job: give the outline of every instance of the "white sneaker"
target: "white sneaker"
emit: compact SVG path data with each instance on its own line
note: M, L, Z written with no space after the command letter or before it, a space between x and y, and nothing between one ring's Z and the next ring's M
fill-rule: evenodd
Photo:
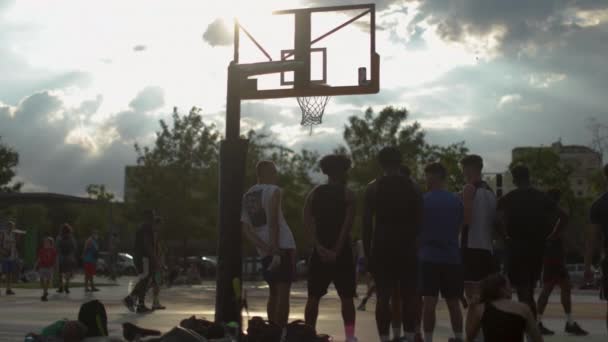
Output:
M345 342L358 342L358 339L355 337L350 337L352 338L347 338Z

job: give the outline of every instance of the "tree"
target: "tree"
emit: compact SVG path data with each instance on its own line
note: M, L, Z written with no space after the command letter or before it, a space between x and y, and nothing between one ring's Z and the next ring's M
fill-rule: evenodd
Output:
M18 192L23 184L19 182L11 184L11 183L16 174L14 169L17 167L19 160L19 156L17 152L10 147L3 144L0 136L0 192Z
M510 168L517 165L524 165L529 168L532 182L534 186L544 190L548 190L553 188L561 191L564 202L571 206L575 197L571 187L569 178L573 171L570 166L562 162L559 155L550 147L541 147L539 148L532 148L521 151L514 156Z
M102 185L95 184L91 184L86 187L86 191L89 197L89 198L103 202L112 202L115 197L116 196L112 193L107 191L105 185L101 184Z
M138 144L135 145L138 166L131 179L135 188L135 210L140 213L145 209L156 209L163 217L163 235L172 239L181 239L185 244L188 239L204 237L214 241L216 236L218 186L217 181L219 133L213 124L208 124L203 121L200 108L193 107L187 115L180 115L177 108L174 108L171 127L164 120L160 120L160 130L156 134L156 141L152 147L142 147Z
M608 125L599 121L596 117L592 117L587 119L587 128L589 132L592 139L589 147L598 152L603 156L608 152Z

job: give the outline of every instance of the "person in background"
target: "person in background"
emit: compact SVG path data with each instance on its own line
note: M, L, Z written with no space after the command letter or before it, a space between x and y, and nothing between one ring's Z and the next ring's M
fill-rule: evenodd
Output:
M12 290L12 283L17 280L15 276L17 273L17 259L18 255L17 250L17 239L15 231L15 223L9 220L7 229L1 232L0 233L0 257L2 264L2 271L5 275L6 279L6 295L12 295L16 294Z
M432 342L436 319L436 309L439 292L446 301L449 312L454 337L448 341L453 342L463 342L463 320L460 302L464 289L464 283L459 243L458 239L463 220L463 204L457 196L446 190L447 171L441 163L431 163L425 167L425 172L428 191L424 196L424 214L422 227L419 239L420 281L420 292L424 299L423 312L424 342Z
M333 283L340 297L346 342L356 342L355 327L356 314L353 299L356 293L356 273L351 242L351 233L355 212L355 195L347 186L347 173L351 166L351 160L345 156L332 154L321 158L320 166L323 173L328 176L328 183L317 186L307 196L303 212L304 225L314 243L308 274L308 298L305 311L305 321L309 326L316 327L320 300L327 292L329 285Z
M506 277L499 274L493 274L482 280L480 284L480 299L479 303L472 304L467 312L466 327L467 341L474 341L482 331L486 341L491 342L523 342L526 333L529 342L542 342L543 338L539 331L535 317L529 307L525 304L511 300L512 296L512 289Z
M52 280L53 273L57 260L57 251L54 246L54 240L50 237L46 237L43 242L43 246L39 249L36 262L35 269L37 269L40 279L40 283L43 290L43 294L40 300L45 302L48 301L48 289Z
M118 274L118 256L120 241L118 233L114 232L110 234L108 241L108 245L109 267L109 271L111 281L116 281Z
M562 306L566 315L566 319L565 332L577 336L585 336L589 333L582 329L577 322L572 319L572 309L571 290L572 286L566 264L564 247L564 243L561 234L548 241L545 250L543 262L543 287L537 301L539 331L544 335L554 335L554 332L545 327L542 322L542 315L543 315L553 288L558 284L560 288L560 297ZM559 205L561 197L561 193L559 189L553 189L547 192L547 195Z
M144 213L144 222L139 228L136 233L135 238L134 259L135 265L139 275L139 279L132 291L128 296L123 299L123 303L130 311L140 313L148 313L152 310L145 306L145 297L152 280L152 273L151 268L156 262L154 248L154 226L156 218L156 213L152 210L146 210Z
M69 224L65 223L62 227L59 235L56 240L55 245L58 252L59 274L59 286L58 293L70 293L69 286L69 282L72 277L76 264L76 250L77 246L75 237L74 237L72 228Z
M162 286L162 276L164 268L166 268L165 263L165 254L164 250L163 245L160 238L160 232L162 221L160 217L155 218L154 235L155 262L153 270L152 288L153 294L153 301L152 310L163 310L167 308L160 304L160 299L159 299L161 284Z
M253 243L262 259L265 280L269 286L269 296L267 308L268 319L283 328L287 325L290 308L290 289L295 276L295 258L296 244L291 230L284 217L282 209L282 190L278 185L278 172L275 164L271 161L263 160L256 164L257 184L253 186L244 194L241 219L245 236Z
M598 242L601 242L604 257L600 264L602 277L600 288L600 297L604 300L608 301L608 185L605 192L592 204L590 211L590 223L586 241L587 246L585 256L585 280L589 283L593 281L593 272L591 267L594 254L596 250ZM608 164L606 164L603 169L605 180L608 184ZM606 311L606 326L608 329L608 305Z
M94 285L94 278L96 274L96 270L99 253L98 237L98 233L95 229L91 236L86 241L84 245L82 258L83 258L85 278L84 282L84 286L85 292L95 292L100 291Z

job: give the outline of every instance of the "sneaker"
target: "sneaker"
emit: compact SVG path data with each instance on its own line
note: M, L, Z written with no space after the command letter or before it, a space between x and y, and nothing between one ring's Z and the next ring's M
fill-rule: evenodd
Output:
M59 293L63 293L64 291L63 287L59 287L56 292Z
M154 310L165 310L166 308L166 307L160 304L154 304L151 309Z
M539 322L538 325L539 331L541 334L542 335L553 335L555 334L554 331L550 330L544 326L542 322ZM568 327L569 326L566 326L566 330Z
M6 290L6 295L15 295L15 294L12 290L8 289L10 290Z
M348 338L344 341L347 342L358 342L358 339L355 337L350 337L352 338Z
M152 310L144 305L145 304L139 304L138 306L137 304L136 310L135 308L136 313L141 314L149 313L153 311Z
M65 287L65 293L67 294L71 293L70 292L68 287Z
M587 336L588 332L582 329L576 322L573 322L569 324L567 323L565 327L565 332L576 336Z
M101 291L97 288L93 288L89 291L94 292L98 292Z
M41 301L46 302L48 301L47 294L45 294L41 297Z
M128 296L123 299L123 303L127 308L129 311L134 312L135 312L135 304L133 298L130 296Z

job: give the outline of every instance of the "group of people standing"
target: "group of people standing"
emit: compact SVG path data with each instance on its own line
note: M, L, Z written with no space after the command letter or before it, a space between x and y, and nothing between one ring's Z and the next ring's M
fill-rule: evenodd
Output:
M525 334L532 341L542 341L542 334L553 333L542 325L533 293L545 267L545 286L539 300L540 314L544 310L548 295L557 283L564 289L570 287L559 238L569 218L559 206L559 199L532 187L528 167L521 165L511 169L516 189L499 199L482 179L483 159L476 155L468 155L460 162L466 183L461 192L453 193L447 190L448 171L440 162L424 166L426 192L411 178L398 149L387 146L379 152L377 160L383 172L366 187L362 215L362 236L365 258L363 262L354 262L351 233L356 214L356 194L347 187L347 175L352 162L343 155L327 155L320 162L321 171L328 177L327 183L312 189L303 205L303 222L313 244L308 273L308 299L305 311L305 323L315 327L321 299L332 282L340 297L346 342L356 341L355 326L356 267L365 268L373 277L377 294L375 315L380 342L400 340L403 331L405 341L432 341L439 293L446 300L453 332L452 342L466 341L523 341ZM289 316L290 290L295 274L295 240L281 209L282 191L278 184L278 170L272 161L260 161L256 168L258 182L243 195L242 218L244 233L263 259L264 279L269 283L268 319L281 326L286 326ZM592 209L592 222L603 231L608 230L606 205L608 195L604 195ZM503 274L492 250L496 235L504 240L508 250ZM566 332L577 335L588 334L572 319L570 298L562 298L567 315ZM465 326L462 311L463 306L468 309ZM510 300L514 290L520 303ZM403 329L395 327L395 320L401 321ZM389 335L393 321L393 337ZM608 178L608 167L604 170Z

